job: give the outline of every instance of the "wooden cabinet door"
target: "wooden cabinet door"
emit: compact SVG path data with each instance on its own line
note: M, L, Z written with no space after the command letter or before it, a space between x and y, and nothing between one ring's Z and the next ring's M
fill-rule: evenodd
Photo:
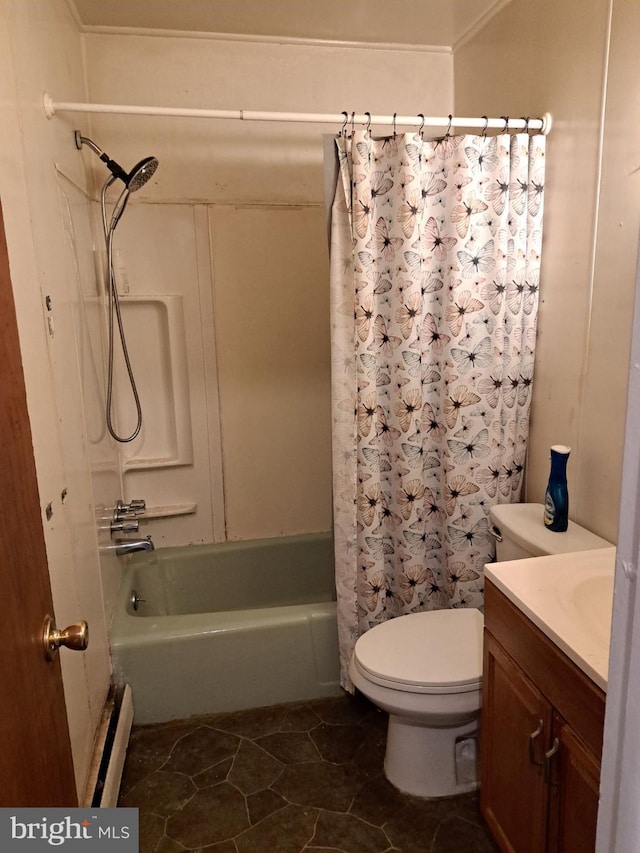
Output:
M600 767L598 761L564 720L556 713L553 736L558 738L559 748L550 769L549 852L554 853L594 853L599 792Z
M551 706L533 684L506 654L489 633L485 632L483 699L481 723L481 778L480 801L482 813L501 850L516 853L540 853L545 850L547 817L547 789L544 772L544 754L548 747L553 717ZM574 853L582 849L576 846Z

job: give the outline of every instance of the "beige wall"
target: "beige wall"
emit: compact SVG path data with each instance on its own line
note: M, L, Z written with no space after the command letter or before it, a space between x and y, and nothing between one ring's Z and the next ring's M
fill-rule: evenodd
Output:
M346 110L388 113L390 103L399 114L419 112L421 105L447 115L453 98L453 61L450 52L435 51L352 48L307 44L256 43L210 38L183 38L90 34L85 35L88 85L91 101L220 109L334 113ZM155 152L162 164L150 186L140 191L139 198L151 201L294 204L323 203L321 133L335 133L340 127L306 124L122 116L94 116L90 123L103 148L125 163L135 163L146 150ZM77 116L80 128L87 126L87 117Z
M118 229L119 262L133 294L185 294L185 303L201 306L186 319L186 346L189 369L191 423L194 439L193 464L131 470L124 474L127 497L144 497L152 507L196 505L195 512L173 517L163 516L148 523L156 544L179 544L319 531L331 529L331 498L328 267L323 191L323 133L336 133L336 126L162 118L76 117L77 125L91 132L97 143L126 167L153 153L161 163L152 181L135 196ZM438 113L448 114L453 94L452 56L447 52L352 49L309 44L278 44L204 39L87 34L86 47L89 92L91 101L274 111L329 112L353 110L417 112L419 103ZM164 407L156 396L143 402L150 425L158 424ZM135 331L145 372L145 329ZM85 153L86 163L95 166L96 159Z
M638 163L632 145L640 118L638 103L639 58L634 43L639 24L640 4L615 0L610 63L607 70L609 0L513 0L482 31L455 51L456 111L535 116L549 110L555 122L548 140L542 280L527 482L527 500L542 501L548 475L548 448L557 442L573 447L569 465L570 517L608 539L616 541L630 334L639 215L638 177L632 174ZM606 69L609 75L606 122L602 123ZM600 135L604 130L604 147L601 158ZM600 194L599 173L601 165L603 181Z
M606 108L603 128L602 179L600 189L594 264L594 290L581 427L581 447L585 456L580 468L579 491L583 493L594 523L601 516L612 529L617 520L622 460L622 446L629 367L629 356L640 220L640 157L637 143L640 138L640 54L638 50L638 35L640 31L640 3L624 0L614 0L611 23L611 41L606 91Z
M114 457L103 460L103 475L91 483L91 464L95 457L87 433L82 384L91 373L95 353L85 346L91 328L83 327L82 310L85 295L95 300L95 275L78 276L70 246L69 220L59 189L76 185L67 198L71 207L82 206L86 223L88 208L81 165L67 121L48 122L41 108L42 91L50 87L75 99L84 99L81 38L63 0L0 0L0 187L18 322L56 622L61 627L86 618L90 629L90 645L85 653L60 653L78 792L83 792L93 751L93 742L109 683L110 667L101 583L120 569L105 557L102 567L98 555L92 486L98 500L103 483L115 499L118 480ZM92 256L90 237L86 231L80 256ZM50 296L52 311L45 311L45 297ZM11 511L11 496L6 496L5 511ZM46 505L51 505L52 517L46 518ZM80 231L76 236L80 245L84 236Z

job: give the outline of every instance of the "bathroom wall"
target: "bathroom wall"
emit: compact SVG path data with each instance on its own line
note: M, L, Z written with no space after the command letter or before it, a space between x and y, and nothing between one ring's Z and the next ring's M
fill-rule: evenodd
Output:
M640 228L640 87L640 55L637 48L637 35L640 31L640 4L614 0L612 4L610 53L607 69L604 121L602 125L602 169L596 227L593 300L591 312L579 451L586 456L580 467L578 489L585 494L585 506L582 511L590 513L595 526L599 517L606 519L609 529L617 532L620 481L622 472L623 432L625 422L630 343Z
M337 126L139 117L94 116L91 131L99 145L128 167L147 154L156 154L161 165L151 181L134 196L117 232L118 273L133 296L181 295L185 340L165 340L164 350L181 351L188 366L188 420L193 440L192 461L176 452L174 416L180 409L175 382L164 381L154 322L135 322L133 350L144 378L140 390L148 416L144 435L123 452L125 494L147 499L151 518L145 527L159 545L329 530L331 522L328 266L323 191L322 134L338 132ZM453 94L452 57L449 51L340 48L319 43L283 44L273 42L88 33L85 37L90 100L100 102L335 113L341 111L448 114ZM76 116L78 127L88 126L86 117Z
M527 500L542 502L549 468L548 448L559 442L573 447L569 463L570 517L608 539L616 542L631 323L640 210L640 178L637 148L640 126L640 65L635 38L640 26L640 5L622 0L562 0L512 0L483 30L455 50L456 110L533 116L549 110L555 122L548 138L544 237L540 309L527 476ZM609 54L609 15L612 7L612 34Z
M88 306L97 299L91 238L88 230L89 208L81 161L75 150L68 121L49 122L42 111L42 92L50 88L73 99L85 99L81 36L63 0L0 0L0 186L41 502L41 520L44 529L56 622L60 628L84 618L89 623L90 639L88 650L81 654L64 650L60 654L78 794L83 794L93 750L93 741L111 676L102 590L119 570L115 557L98 557L94 504L117 498L119 486L116 457L103 442L93 416L100 392L95 375L101 375L100 332ZM12 512L12 495L4 495L4 512ZM72 219L79 225L74 235L71 230Z

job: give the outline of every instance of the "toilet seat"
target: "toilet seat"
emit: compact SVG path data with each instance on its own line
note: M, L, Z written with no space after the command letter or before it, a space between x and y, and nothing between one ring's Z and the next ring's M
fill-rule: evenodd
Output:
M358 639L354 652L354 663L364 677L377 684L392 689L415 693L443 694L468 692L480 689L482 682L482 646L483 616L477 609L452 609L415 613L394 618L371 629Z

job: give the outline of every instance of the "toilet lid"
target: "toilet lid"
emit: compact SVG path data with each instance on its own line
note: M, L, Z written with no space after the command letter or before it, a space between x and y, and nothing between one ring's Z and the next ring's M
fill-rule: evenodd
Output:
M451 693L471 691L480 688L482 677L482 648L483 616L477 609L452 609L416 613L394 618L371 629L358 639L354 652L354 661L363 675L375 683L392 688L421 693Z

